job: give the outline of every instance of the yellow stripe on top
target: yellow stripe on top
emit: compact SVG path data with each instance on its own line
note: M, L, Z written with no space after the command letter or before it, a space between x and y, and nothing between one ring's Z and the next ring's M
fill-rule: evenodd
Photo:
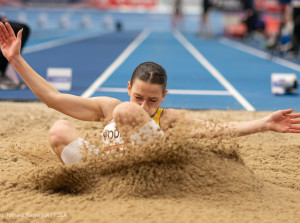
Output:
M154 115L153 114L152 118L160 127L160 117L164 109L162 108L158 108Z

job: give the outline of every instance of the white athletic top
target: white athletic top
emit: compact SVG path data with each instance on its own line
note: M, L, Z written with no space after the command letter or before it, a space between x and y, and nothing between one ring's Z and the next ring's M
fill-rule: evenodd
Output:
M124 147L123 146L124 142L121 137L119 132L116 128L116 124L114 119L112 119L105 127L102 133L102 137L105 149L106 148L108 148L108 150L113 150Z
M116 128L116 124L114 119L112 119L104 128L102 135L103 144L104 148L108 149L108 151L112 151L118 149L123 150L124 141L123 140L119 132ZM154 129L160 129L159 125L160 123L160 117L163 111L163 109L162 108L158 108L154 115L152 117L153 121L148 124L149 125L149 129L153 128ZM143 129L144 132L147 131L145 126ZM135 138L139 136L134 136ZM153 132L153 131L154 130L150 131Z

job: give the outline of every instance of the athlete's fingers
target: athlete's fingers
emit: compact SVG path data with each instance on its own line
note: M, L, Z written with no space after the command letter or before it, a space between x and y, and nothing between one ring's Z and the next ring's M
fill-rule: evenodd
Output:
M22 29L18 31L17 36L18 39L21 40L23 31L23 27Z
M294 125L293 125L289 128L295 130L300 130L300 126Z
M292 133L300 133L300 128L299 130L297 129L291 129L287 132Z
M296 125L300 123L295 123L297 124L293 124L292 127L294 129L299 129L300 131L300 125Z
M7 21L5 24L5 25L7 29L10 36L14 36L15 35L13 30L11 26Z
M2 22L0 25L3 33L5 37L5 38L9 38L9 34L6 27Z
M2 30L2 22L0 22L0 33L2 36L2 37L4 41L4 37L5 37Z
M6 39L1 27L1 24L0 27L0 37L3 43L4 43Z
M292 114L289 116L293 119L300 118L300 113L296 113L298 114Z
M0 40L1 46L4 42L4 38L1 27L0 30Z
M282 113L285 115L287 115L293 112L294 109L285 109L287 110L282 110Z
M300 119L294 119L296 120L291 120L290 123L293 124L300 124Z

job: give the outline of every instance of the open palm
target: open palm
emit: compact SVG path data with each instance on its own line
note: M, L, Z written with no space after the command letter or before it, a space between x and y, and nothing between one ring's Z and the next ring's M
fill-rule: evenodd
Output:
M289 109L287 110L283 110L277 111L273 113L269 116L269 130L286 133L300 133L300 126L296 124L300 124L300 114L291 114L293 110L294 109Z
M11 61L14 57L15 56L20 54L21 45L21 41L22 31L24 30L20 30L17 35L17 38L12 28L9 23L5 23L5 26L2 22L0 25L0 39L1 51L8 61Z

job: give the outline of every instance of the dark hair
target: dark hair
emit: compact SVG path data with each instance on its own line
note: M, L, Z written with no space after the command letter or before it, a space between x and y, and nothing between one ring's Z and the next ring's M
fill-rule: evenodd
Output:
M160 65L156 63L152 62L145 62L141 64L140 64L134 71L131 78L131 87L133 84L135 79L137 78L143 81L148 82L152 84L157 84L162 85L163 91L163 93L166 89L167 83L167 75L165 69Z

